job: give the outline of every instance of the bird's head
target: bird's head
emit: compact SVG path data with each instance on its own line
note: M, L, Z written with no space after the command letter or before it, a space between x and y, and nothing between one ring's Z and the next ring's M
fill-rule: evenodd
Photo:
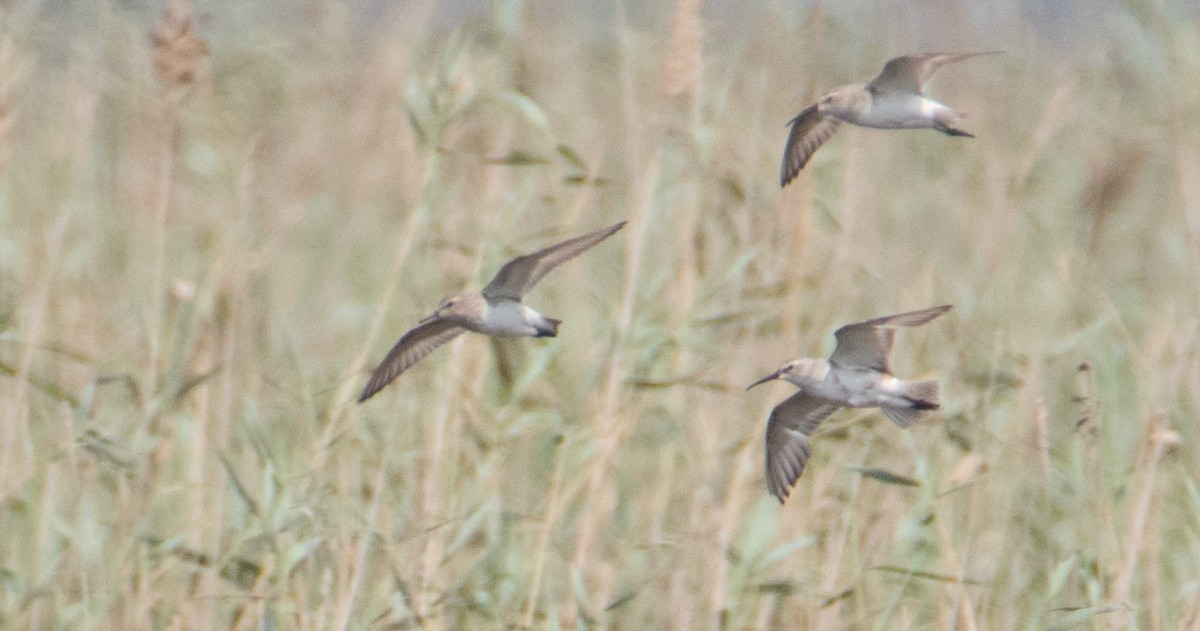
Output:
M464 292L449 297L442 300L432 315L424 319L422 323L437 319L453 320L473 317L481 314L484 302L481 296L476 292Z
M819 359L803 358L787 362L776 371L750 385L747 390L761 384L778 379L786 380L798 386L802 386L807 382L818 381L824 378L828 372L829 366L827 361Z
M855 111L863 106L859 103L868 98L868 94L861 85L845 86L826 94L819 99L817 105L818 112L825 115L837 116Z

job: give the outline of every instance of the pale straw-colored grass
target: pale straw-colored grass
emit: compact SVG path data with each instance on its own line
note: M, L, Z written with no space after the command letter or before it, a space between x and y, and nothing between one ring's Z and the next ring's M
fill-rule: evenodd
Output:
M733 21L717 6L683 0L672 6L625 6L585 16L567 4L499 2L495 11L447 27L436 2L401 3L365 21L346 7L313 5L297 13L271 2L232 9L176 3L143 15L112 4L0 8L0 533L0 626L7 628L412 628L933 629L1200 628L1200 283L1200 97L1195 16L1175 6L1119 8L1079 37L1040 35L1042 24L998 4L964 8L941 17L936 8L748 7ZM742 389L793 356L828 354L836 327L856 319L951 302L951 314L898 336L892 364L900 376L940 380L943 410L904 432L873 410L842 410L821 426L809 467L783 507L766 494L761 466L765 418L791 386ZM624 219L628 228L543 280L528 302L564 323L558 338L497 342L467 334L430 356L365 405L352 403L374 361L443 296L485 281L512 255ZM941 72L930 92L968 113L975 140L844 127L783 191L775 180L788 120L824 89L872 75L892 53L949 48L1007 53Z

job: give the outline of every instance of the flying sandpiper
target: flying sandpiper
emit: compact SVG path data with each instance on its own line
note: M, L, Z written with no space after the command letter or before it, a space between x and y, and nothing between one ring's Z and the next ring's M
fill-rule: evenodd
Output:
M766 437L766 477L769 491L782 503L801 474L811 453L809 438L823 420L841 407L880 407L885 415L902 428L909 427L930 411L939 409L937 381L901 381L890 374L888 355L893 343L896 326L914 327L925 323L952 309L951 304L888 316L844 326L836 331L837 345L829 359L802 358L787 362L778 370L752 384L747 389L777 379L784 379L801 389L773 409L768 422Z
M934 73L944 65L980 55L996 54L997 51L950 54L930 53L901 56L888 61L879 75L869 83L844 86L822 96L817 103L808 107L788 123L791 128L786 145L780 173L781 186L785 186L795 178L818 148L832 136L841 121L867 127L889 129L910 129L931 128L952 136L975 137L957 126L965 115L924 96L923 89Z
M539 280L556 267L596 245L622 228L627 223L623 221L612 226L571 239L530 254L517 257L506 264L482 291L464 292L444 300L435 311L402 336L375 370L358 399L359 403L365 401L439 346L444 345L465 331L473 331L499 337L555 337L562 321L544 316L521 302L523 297Z

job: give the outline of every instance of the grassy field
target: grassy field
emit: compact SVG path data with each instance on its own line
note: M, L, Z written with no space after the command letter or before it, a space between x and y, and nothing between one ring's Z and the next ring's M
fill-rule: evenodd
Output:
M764 5L727 22L696 2L577 11L579 5L507 0L459 25L446 25L434 3L410 0L377 20L324 3L197 3L191 29L156 3L2 3L0 20L0 629L1200 629L1200 20L1187 3L1102 3L1083 25L979 2L969 13L942 12L943 3L902 3L909 11ZM842 410L823 425L808 469L782 508L764 489L762 440L767 415L792 386L744 387L795 356L827 354L841 323L949 302L951 314L898 336L893 364L899 376L940 380L943 411L904 432L874 410ZM499 342L468 334L433 354L364 406L352 400L395 339L450 293L485 282L509 256L627 219L627 229L544 279L528 302L564 322L559 338ZM786 121L825 89L874 75L889 56L917 50L1006 50L943 69L930 92L967 113L974 140L843 127L788 189L777 186Z

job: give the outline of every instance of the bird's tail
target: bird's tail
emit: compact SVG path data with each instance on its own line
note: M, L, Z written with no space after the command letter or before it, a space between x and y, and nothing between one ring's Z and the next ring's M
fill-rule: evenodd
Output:
M975 135L958 127L962 120L966 118L966 114L952 110L945 112L937 118L935 126L936 129L950 136L967 137L974 139Z
M929 412L940 408L938 393L939 389L937 381L930 380L926 381L905 381L900 383L898 395L904 400L907 405L895 406L886 406L881 409L894 423L903 428L907 428L918 421Z
M541 327L537 330L536 337L557 337L558 329L562 321L557 319L547 317L543 317L545 326Z
M961 137L974 138L975 135L962 129L946 125L942 125L938 129L949 136L956 137Z

